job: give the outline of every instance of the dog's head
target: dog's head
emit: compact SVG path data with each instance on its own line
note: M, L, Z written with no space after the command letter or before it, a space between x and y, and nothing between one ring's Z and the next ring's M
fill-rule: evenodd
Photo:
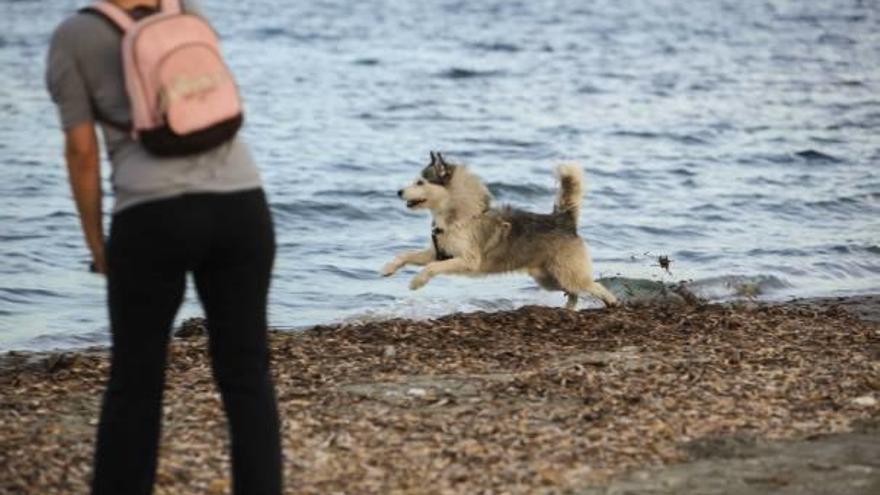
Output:
M418 209L423 208L432 210L441 208L450 197L449 186L455 172L456 166L447 163L439 152L432 152L430 154L431 161L422 171L420 176L410 185L398 191L398 196L406 201L407 208Z

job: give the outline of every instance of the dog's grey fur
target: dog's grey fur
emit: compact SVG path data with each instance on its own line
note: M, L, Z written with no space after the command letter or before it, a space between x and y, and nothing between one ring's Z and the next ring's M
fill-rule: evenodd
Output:
M433 245L424 250L402 253L384 267L381 274L388 277L407 264L426 266L410 283L411 290L419 289L437 274L481 275L525 270L545 290L564 291L568 296L566 307L575 308L579 294L591 294L610 306L618 304L615 296L592 278L592 265L587 246L577 233L577 229L583 192L581 168L573 164L559 166L560 188L552 214L539 214L506 207L493 208L491 195L481 180L464 166L450 164L438 153L431 152L431 162L414 183L398 192L411 209L430 209L434 222Z

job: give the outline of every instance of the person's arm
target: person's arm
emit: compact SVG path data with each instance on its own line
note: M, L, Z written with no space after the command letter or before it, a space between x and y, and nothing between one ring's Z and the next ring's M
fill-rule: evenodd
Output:
M94 122L84 122L65 130L65 156L71 188L78 212L86 244L91 253L95 271L106 275L105 246L102 219L102 196L100 170L99 149Z
M87 33L87 26L82 25L83 17L74 16L61 24L52 35L46 65L46 84L53 101L57 106L65 138L64 152L71 188L78 212L87 247L91 253L95 271L106 273L102 219L102 197L99 162L99 148L95 127L95 118L87 85L76 59L84 57L76 51L81 45L80 41Z

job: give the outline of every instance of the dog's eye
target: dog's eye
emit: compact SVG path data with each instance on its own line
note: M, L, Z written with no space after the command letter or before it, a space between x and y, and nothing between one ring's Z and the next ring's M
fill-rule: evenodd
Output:
M422 180L418 180L416 183L416 185L420 186L424 185L424 181Z

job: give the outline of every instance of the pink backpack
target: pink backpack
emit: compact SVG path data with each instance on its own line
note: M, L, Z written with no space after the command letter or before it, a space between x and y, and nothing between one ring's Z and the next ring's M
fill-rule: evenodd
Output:
M222 58L217 34L202 17L182 12L180 0L160 0L161 11L137 21L121 8L107 1L98 1L86 8L107 18L123 32L122 53L125 83L131 106L132 123L125 126L151 153L161 156L178 156L198 153L215 147L233 138L243 121L242 106L235 80Z

